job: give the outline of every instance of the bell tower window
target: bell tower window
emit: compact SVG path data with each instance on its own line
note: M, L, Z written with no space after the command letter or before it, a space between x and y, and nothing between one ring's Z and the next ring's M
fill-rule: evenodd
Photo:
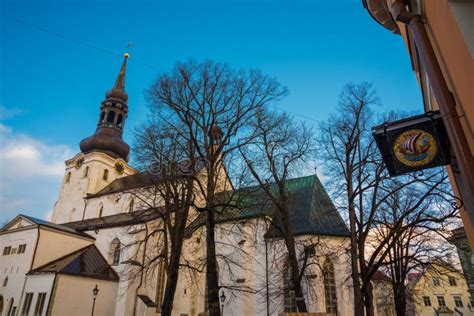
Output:
M117 126L122 127L123 117L123 115L121 114L119 114L117 120Z
M100 122L103 122L105 117L105 111L102 111L101 114L100 118Z
M109 123L113 123L114 121L115 116L115 112L114 111L110 111L108 114L107 118L107 122Z

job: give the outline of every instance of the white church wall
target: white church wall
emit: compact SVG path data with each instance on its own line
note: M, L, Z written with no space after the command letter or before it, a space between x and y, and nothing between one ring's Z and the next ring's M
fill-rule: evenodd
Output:
M116 308L116 315L129 315L132 310L133 306L128 302L129 298L134 296L134 289L133 282L129 278L126 265L121 263L117 265L112 265L113 263L111 257L111 245L113 240L117 238L122 245L130 244L133 240L131 235L127 234L127 228L121 227L116 228L102 229L95 231L88 231L87 233L96 238L95 243L96 246L107 261L118 274L120 278L119 284L117 285ZM121 250L120 262L127 260L130 256L130 250L125 248Z
M134 174L136 170L127 165L122 159L115 159L105 154L98 152L94 152L85 155L81 153L77 154L74 158L66 161L65 176L60 191L58 199L54 206L52 217L52 222L57 223L61 223L82 220L87 201L84 199L87 194L95 194L116 179L122 177ZM124 174L119 174L115 169L115 164L119 162L125 166ZM108 170L107 179L104 179L104 170ZM78 161L84 161L79 165Z
M20 306L20 302L22 298L23 288L25 284L25 275L30 269L34 254L37 237L37 229L32 227L14 232L10 232L0 235L0 295L2 295L4 299L4 309L10 304L12 298L14 302L13 306ZM15 249L15 253L11 253L8 255L2 255L4 248L9 246ZM25 253L18 253L18 246L21 244L26 244Z
M25 284L24 293L33 293L32 305L31 306L30 311L27 316L43 316L47 315L48 305L49 304L54 282L56 276L52 273L48 274L34 275L27 275ZM39 293L46 293L43 309L40 315L35 315L35 308L37 301L39 297ZM62 302L56 302L60 304Z

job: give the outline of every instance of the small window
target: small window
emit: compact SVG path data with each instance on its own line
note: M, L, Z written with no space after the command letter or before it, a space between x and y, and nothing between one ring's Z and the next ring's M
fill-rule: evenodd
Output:
M21 244L20 246L19 244L18 251L17 253L20 254L25 252L26 248L26 244Z
M11 252L11 248L13 247L9 246L6 246L8 247L4 247L3 254L4 255L9 255Z
M101 206L98 213L98 217L101 218L103 214L103 206Z
M111 255L111 264L115 266L120 264L121 248L121 243L119 239L117 238L115 238L112 242L110 247Z
M463 304L461 296L453 296L454 302L455 302L455 306L459 308L463 308Z
M452 276L449 276L449 285L451 286L455 286L457 285L456 278Z
M38 298L37 298L35 307L34 316L41 316L45 305L46 295L46 293L38 293Z
M105 117L105 112L104 110L101 114L100 118L100 122L103 122Z
M71 172L68 172L66 176L65 182L67 183L70 182L71 176Z
M108 176L109 172L108 169L105 169L103 173L103 180L107 181L108 180Z
M438 305L440 307L446 307L446 303L444 297L445 296L440 295L438 297L437 295Z
M6 287L8 283L8 277L6 277L3 282L3 287Z
M431 301L429 296L423 296L424 307L425 306L431 306Z
M117 126L121 127L122 125L123 119L123 115L121 114L119 114L117 120Z
M29 313L31 306L33 297L33 293L29 292L28 294L27 292L25 298L21 312L21 315L23 316L27 316Z
M128 212L133 212L134 208L134 201L133 198L130 202L128 209Z
M83 175L84 178L88 176L89 166L86 166L84 170Z
M433 280L433 285L437 287L441 286L440 285L440 281L439 277L434 277Z
M110 111L108 114L107 118L107 122L109 123L113 123L114 121L115 116L115 112L114 111Z

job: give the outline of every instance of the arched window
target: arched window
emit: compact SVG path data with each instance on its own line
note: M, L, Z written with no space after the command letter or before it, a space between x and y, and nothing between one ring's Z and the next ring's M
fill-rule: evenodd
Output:
M83 173L83 177L87 177L88 175L89 170L89 166L86 166Z
M165 265L163 261L162 260L158 266L157 277L156 297L157 311L161 312L161 307L163 302L166 277Z
M74 221L76 212L76 210L74 207L71 211L71 213L69 215L69 222L70 222Z
M110 249L110 259L111 265L115 265L113 266L119 265L120 261L121 251L121 243L119 239L117 238L116 238L111 242Z
M328 257L323 265L323 276L325 295L326 309L326 313L337 314L337 302L336 287L335 280L334 267L332 262Z
M98 218L101 218L103 214L103 208L104 208L102 204L99 208L98 214Z
M114 121L115 116L115 112L114 111L110 111L107 116L107 122L109 123L113 123Z
M122 125L123 119L123 115L121 114L119 114L117 120L117 126L121 127Z
M67 183L70 182L71 176L71 172L68 172L66 176L65 182Z
M8 282L8 277L6 277L3 282L3 287L7 286Z
M134 208L134 200L132 199L129 204L128 208L128 212L133 212Z
M105 117L105 111L102 111L101 114L100 118L100 122L103 122Z
M109 172L108 169L105 169L103 173L103 180L107 181L108 180L108 176Z

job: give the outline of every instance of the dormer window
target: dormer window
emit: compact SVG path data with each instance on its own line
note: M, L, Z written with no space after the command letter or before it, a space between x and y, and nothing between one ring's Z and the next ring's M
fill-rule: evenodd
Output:
M107 169L105 169L103 175L103 180L107 181L108 180L108 176L109 172Z

